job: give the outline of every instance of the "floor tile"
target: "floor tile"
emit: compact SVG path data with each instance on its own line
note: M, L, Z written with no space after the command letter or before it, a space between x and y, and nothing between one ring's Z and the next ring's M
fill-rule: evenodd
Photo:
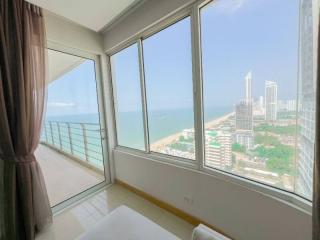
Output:
M114 184L97 193L93 196L69 208L54 216L53 224L47 229L37 236L36 240L70 240L75 238L93 226L114 209L122 205L126 205L153 221L183 240L189 240L194 226L186 222L180 218L161 208L155 205L141 197L133 193L121 186Z

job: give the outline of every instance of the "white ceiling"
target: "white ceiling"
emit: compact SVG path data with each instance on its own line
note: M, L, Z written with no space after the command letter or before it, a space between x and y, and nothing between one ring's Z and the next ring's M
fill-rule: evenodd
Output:
M78 66L86 60L86 59L76 56L60 52L53 50L48 49L48 83L52 82L59 78L60 77Z
M102 30L104 26L108 24L124 11L134 4L140 0L26 0L28 1L58 15L62 16L70 20L93 30L96 31Z

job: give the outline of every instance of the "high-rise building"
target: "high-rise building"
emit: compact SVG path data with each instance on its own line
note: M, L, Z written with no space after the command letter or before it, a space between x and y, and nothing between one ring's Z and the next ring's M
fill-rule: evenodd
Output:
M231 134L226 132L219 132L219 133L216 139L218 143L220 143L222 147L221 148L221 157L223 161L224 166L226 167L230 167L232 164L232 154L231 147L232 141Z
M309 0L302 0L300 4L300 44L299 49L300 53L299 66L299 102L298 115L299 129L300 129L298 138L299 144L298 143L299 148L297 162L298 174L296 187L297 192L311 199L312 193L313 163L314 157L315 120L315 105L316 83L316 63L315 59L316 57L314 53L317 51L317 28L318 18L317 20L319 6L315 1Z
M236 130L234 134L233 135L233 142L236 143L241 144L239 145L245 146L246 149L252 149L254 145L254 136L253 131L249 130Z
M221 131L212 130L208 130L207 132L206 130L206 140L207 138L205 149L206 147L206 164L209 166L217 168L224 169L227 167L231 167L232 163L231 141L231 135L232 134Z
M252 103L252 71L249 71L245 77L245 102L250 103Z
M239 102L241 103L236 104L235 115L235 126L237 130L252 130L253 128L253 116L252 103L251 103L244 101Z
M277 108L278 112L285 111L295 111L296 109L296 100L278 100L278 106Z
M264 109L264 100L263 96L259 96L259 105L260 109Z
M277 95L277 83L272 81L266 81L265 84L265 120L270 121L275 121L277 118L277 100L278 102Z
M259 98L255 100L253 100L253 117L264 118L265 114L264 107L264 103L263 96L259 96Z
M252 73L250 70L245 77L245 99L240 101L235 107L235 123L236 129L245 130L252 130L253 128L253 111L252 90Z

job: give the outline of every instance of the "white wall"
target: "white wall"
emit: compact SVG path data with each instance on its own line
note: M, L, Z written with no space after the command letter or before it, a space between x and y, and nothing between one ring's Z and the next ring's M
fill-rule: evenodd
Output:
M81 26L61 17L47 11L44 11L46 30L47 37L48 41L79 50L88 52L92 54L103 54L103 43L101 34Z
M307 240L311 239L311 216L303 211L271 197L235 184L214 177L201 172L191 170L180 167L143 158L118 151L114 151L114 157L116 173L116 178L133 186L194 216L199 218L212 225L222 230L237 240ZM184 201L184 196L188 196L193 198L193 204L189 204Z

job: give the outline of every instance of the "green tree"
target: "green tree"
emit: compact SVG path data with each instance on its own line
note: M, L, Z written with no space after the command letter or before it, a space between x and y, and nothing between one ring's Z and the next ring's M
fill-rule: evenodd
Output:
M284 174L289 174L289 175L293 174L294 170L294 168L291 160L290 159L282 158L269 158L266 163L267 169L273 172L275 172L281 175Z
M293 147L281 144L279 144L269 148L267 148L263 146L258 147L254 150L255 154L261 158L265 158L267 159L266 163L267 169L273 172L275 172L281 175L284 174L293 174L294 169L293 162L294 153L294 149Z
M180 142L184 142L191 143L195 140L192 138L185 138L184 136L180 136L179 139Z
M280 144L276 137L268 135L269 134L264 135L260 134L256 134L255 137L255 143L265 145L270 145L275 146L279 144Z
M243 153L247 152L246 151L246 150L245 146L242 145L238 143L233 143L232 146L232 151Z
M186 141L185 140L184 136L180 136L179 139L179 141L184 142L182 141Z
M260 132L258 131L270 132L281 135L291 135L291 136L296 134L296 128L297 128L295 124L293 124L285 126L277 126L264 123L265 124L261 124L253 129L255 130L253 131Z

